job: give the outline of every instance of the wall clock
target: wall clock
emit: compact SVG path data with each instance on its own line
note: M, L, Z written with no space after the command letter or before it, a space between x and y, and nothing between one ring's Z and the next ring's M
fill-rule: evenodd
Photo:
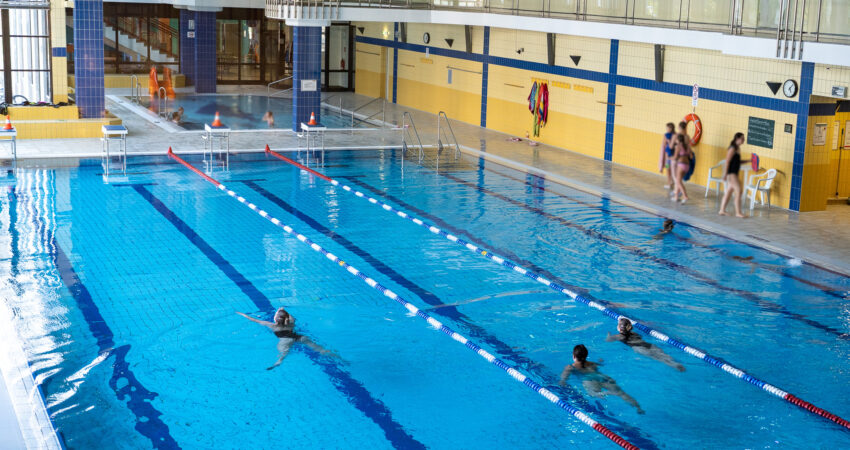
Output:
M789 79L784 82L783 87L783 92L786 97L791 98L796 97L798 90L798 85L796 81L792 79Z
M430 42L430 34L427 32L425 32L423 36L423 41L426 45L427 44Z

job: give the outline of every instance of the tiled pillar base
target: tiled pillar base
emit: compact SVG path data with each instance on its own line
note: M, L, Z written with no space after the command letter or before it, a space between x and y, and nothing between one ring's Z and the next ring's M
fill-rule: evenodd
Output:
M104 71L104 51L103 34L104 30L103 13L103 0L76 0L73 12L75 79L75 99L81 118L100 118L104 116L105 110Z
M196 93L216 93L216 87L217 72L216 65L216 13L195 11L195 44L194 53L195 65L194 69L195 89Z
M321 42L322 27L296 26L293 30L293 119L293 130L299 131L301 122L305 123L309 121L311 113L315 114L316 120L320 122L322 53ZM302 87L308 89L302 91Z

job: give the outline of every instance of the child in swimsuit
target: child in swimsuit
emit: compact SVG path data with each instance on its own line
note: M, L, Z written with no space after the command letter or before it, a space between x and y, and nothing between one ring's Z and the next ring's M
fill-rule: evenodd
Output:
M659 172L663 174L665 167L667 170L667 183L664 187L667 189L671 189L674 183L673 172L671 162L673 154L673 144L675 132L675 127L673 123L667 123L666 127L667 131L664 135L662 141L659 165Z
M690 154L685 135L679 134L675 136L675 152L673 158L673 163L675 167L675 186L671 197L671 201L679 201L679 196L681 193L681 203L683 204L689 199L685 188L683 179L690 167Z

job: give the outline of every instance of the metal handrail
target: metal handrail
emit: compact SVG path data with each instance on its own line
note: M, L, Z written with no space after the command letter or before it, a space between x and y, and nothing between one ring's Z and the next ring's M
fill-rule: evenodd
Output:
M267 97L271 97L272 96L271 91L271 87L275 84L288 80L293 79L294 76L290 76L268 83L267 88ZM277 92L273 95L277 95L284 92L287 92L293 89L293 87L290 87L290 88Z
M752 5L744 0L728 0L730 11L728 17L716 21L702 22L693 19L690 14L692 0L679 0L679 18L666 19L657 17L637 17L637 1L625 2L625 10L612 11L594 14L588 12L588 0L577 0L575 10L568 11L559 6L561 2L541 1L539 8L523 8L518 0L514 0L501 6L490 0L481 0L460 5L446 5L432 0L420 2L403 0L266 0L266 16L272 18L283 18L278 16L284 13L288 7L309 7L319 8L362 7L467 11L571 19L576 20L641 25L722 32L737 35L762 35L773 32L790 38L790 14L783 15L781 20L777 25L771 26L750 21L745 26L745 5ZM839 34L821 32L821 18L822 0L818 0L818 18L805 28L815 27L811 31L803 29L802 35L796 39L814 41L828 40L833 42L850 44L850 33L843 31ZM781 10L793 8L792 0L779 0ZM802 28L805 23L796 22Z
M441 130L441 125L442 119L444 119L448 129L455 148L455 160L459 157L460 152L459 145L452 128L449 119L444 111L439 111L437 119L437 144L439 149L441 149L443 145L441 136L445 136L445 131ZM446 136L446 141L449 141L448 138L450 136ZM447 142L448 144L452 144L452 142Z
M135 103L140 104L141 83L139 81L137 75L133 74L130 78L131 88L131 102Z
M382 128L385 124L385 113L386 103L385 99L381 98L381 100L383 100L381 104L381 110L374 113L361 120L365 122L366 122L376 116L380 113L381 115L381 126Z
M424 146L423 146L411 114L405 110L402 117L402 125L401 129L402 133L402 139L403 149L407 149L406 141L405 137L409 136L410 131L408 130L412 129L417 141L419 148L418 158L418 162L421 164L424 158ZM402 156L402 161L404 158L404 150ZM408 121L410 126L408 128Z
M386 100L381 97L377 97L379 98L374 98L374 99L358 107L351 111L353 112L357 111L375 102L380 100L384 101Z

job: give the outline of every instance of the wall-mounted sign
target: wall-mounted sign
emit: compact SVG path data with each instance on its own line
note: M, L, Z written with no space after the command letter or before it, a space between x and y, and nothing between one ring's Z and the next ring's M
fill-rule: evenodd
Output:
M826 141L827 133L827 123L816 123L813 131L812 142L812 146L821 146L825 145Z
M187 38L195 38L195 32L193 31L187 31Z
M789 134L793 133L793 125L791 124L786 123L784 126L784 132Z
M839 140L840 126L840 122L836 121L833 124L832 146L832 150L838 150L839 148Z
M847 87L845 86L833 86L832 89L831 93L833 97L846 98L847 96Z
M748 122L748 128L746 140L748 145L752 145L772 149L773 147L775 125L775 121L756 117L750 116Z
M189 19L188 22L188 29L190 30L194 30L195 28L195 22L193 19Z
M300 90L303 92L312 92L317 90L317 80L313 79L304 79L300 81Z
M697 84L694 84L692 92L692 104L693 108L698 106L699 94L699 88Z

